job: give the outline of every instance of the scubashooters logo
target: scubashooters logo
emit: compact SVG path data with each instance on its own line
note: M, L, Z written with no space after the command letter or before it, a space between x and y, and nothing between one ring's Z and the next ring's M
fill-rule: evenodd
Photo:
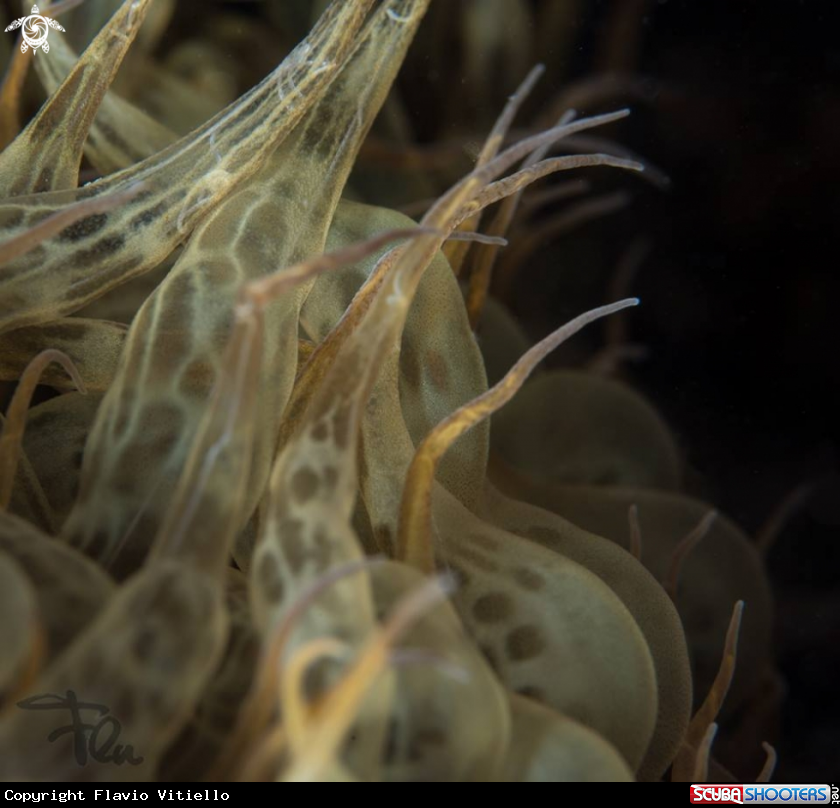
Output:
M836 804L840 803L840 789L835 785L778 785L760 784L754 785L732 784L692 784L690 803L695 804L730 804L743 805L752 803L765 804L797 804L822 803Z
M65 32L64 28L54 20L40 14L37 5L33 5L31 15L14 20L4 31L8 32L22 27L22 32L21 52L25 54L30 47L35 51L41 47L44 53L49 53L49 44L47 40L50 28Z

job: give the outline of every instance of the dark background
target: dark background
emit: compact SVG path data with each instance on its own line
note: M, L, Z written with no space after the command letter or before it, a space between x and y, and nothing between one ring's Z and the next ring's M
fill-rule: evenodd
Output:
M507 300L534 340L587 308L601 304L620 256L642 235L651 249L628 291L643 301L627 320L630 340L645 347L646 359L625 365L622 374L658 407L678 437L691 470L690 489L736 520L755 537L785 504L791 505L766 558L777 602L777 655L786 690L777 738L779 761L775 783L840 781L840 702L836 685L840 661L840 487L837 416L840 411L839 273L836 263L840 241L840 17L835 0L594 0L579 3L569 31L556 31L558 41L572 40L574 47L544 77L522 117L537 119L561 88L583 78L606 74L631 75L641 79L641 93L604 102L580 112L602 112L629 104L633 115L608 134L660 167L672 180L666 192L634 180L596 174L596 187L629 189L631 205L547 246ZM401 80L414 100L411 110L418 130L429 142L456 134L456 124L436 124L435 103L463 78L455 70L425 71L418 51L431 46L420 37ZM481 87L465 85L461 103L479 120ZM523 76L510 76L501 61L492 80L509 93ZM549 361L568 363L571 355L560 352ZM561 0L534 0L535 9ZM551 60L551 50L534 57Z
M640 71L663 86L655 103L637 108L624 140L658 164L673 178L669 194L648 194L610 225L614 233L649 232L655 246L638 276L639 316L632 319L633 338L649 346L649 360L633 367L632 375L666 415L716 504L754 534L784 498L803 484L814 486L773 544L767 560L777 599L779 662L788 687L779 741L780 762L776 782L818 782L840 778L840 708L836 676L840 659L840 498L837 418L840 407L838 228L840 217L840 43L835 2L738 2L671 0L652 4L644 19ZM593 3L588 27L595 41L617 3Z

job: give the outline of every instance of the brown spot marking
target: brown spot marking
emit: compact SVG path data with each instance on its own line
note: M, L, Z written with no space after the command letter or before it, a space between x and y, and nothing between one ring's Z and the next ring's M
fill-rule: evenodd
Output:
M539 656L545 650L545 641L539 629L532 625L524 625L513 630L506 638L506 650L510 659L514 661L525 661Z
M472 609L474 617L480 622L489 623L496 623L501 622L510 617L514 610L513 604L510 598L503 593L492 593L480 597L475 602Z
M311 435L313 440L317 442L323 442L327 440L329 436L329 425L327 421L321 420L313 427Z
M298 194L298 184L290 180L286 180L284 181L278 181L273 183L274 193L276 197L285 199L288 198L295 198ZM335 82L333 82L332 87L335 87Z
M346 449L349 443L350 431L350 411L349 407L341 407L333 417L333 425L334 441L337 448L341 450Z
M324 481L327 488L332 489L336 487L338 480L338 470L331 466L329 466L324 469Z
M102 675L103 670L107 670L108 664L101 654L95 653L87 655L80 661L79 666L74 673L78 675L78 680L85 682L97 682Z
M4 315L9 314L17 313L19 309L25 307L28 303L27 299L24 295L10 292L4 292L3 296L0 300L0 314Z
M418 731L411 739L407 756L409 761L415 763L421 762L425 757L425 748L430 747L440 747L446 745L446 735L442 730L433 728L427 728Z
M190 303L194 297L194 291L190 278L183 274L177 275L170 274L162 283L152 311L150 328L154 334L152 363L161 363L169 369L175 364L190 359L193 351L193 342L190 321L193 311Z
M39 146L48 145L51 135L63 128L63 114L64 110L62 104L55 104L43 108L40 116L35 121L28 132L31 144ZM79 64L76 70L69 75L62 87L62 92L66 93L65 98L77 97L78 90L83 85L85 76L92 66ZM37 166L36 162L33 167Z
M426 746L443 746L446 742L446 735L443 730L435 728L428 728L419 731L416 736L416 739L419 744Z
M189 447L189 439L187 436L193 434L182 432L172 432L160 435L154 441L150 443L150 450L154 458L158 459L158 462L171 462L173 458L173 453L182 448L185 444ZM182 455L176 453L174 456L176 460Z
M132 649L138 660L144 660L149 657L154 647L156 638L154 630L147 626L143 626L138 631L132 643Z
M374 529L374 536L376 543L379 547L389 548L393 548L393 537L391 529L389 525L383 523Z
M424 729L417 733L417 740L426 746L443 746L446 742L446 733L441 729Z
M445 357L437 351L431 350L426 354L426 363L428 368L429 376L435 389L440 392L447 391L449 384L449 373Z
M80 589L78 590L70 590L59 593L61 602L63 606L74 613L82 613L92 610L95 612L99 609L91 601L91 592L86 589Z
M303 566L307 555L303 537L303 522L297 519L285 518L280 523L278 529L289 566L293 573L299 573Z
M500 548L500 543L496 540L485 534L476 532L466 534L466 538L469 542L492 552L497 552Z
M331 551L332 547L327 534L323 528L318 528L314 537L314 547L310 554L314 561L318 572L324 571L329 567L331 559Z
M109 476L110 481L109 486L118 494L129 497L135 493L138 489L142 489L143 479L137 476L138 467L142 467L144 458L141 452L136 451L138 447L131 445L128 450L128 458L124 457ZM138 463L133 462L133 455L138 455Z
M124 407L120 407L117 416L114 428L114 436L118 439L126 435L128 430L129 424L131 420L131 411Z
M165 213L168 207L167 202L161 202L150 208L144 210L131 219L128 226L133 230L137 230L150 224Z
M320 486L319 476L310 468L304 467L296 471L293 476L291 482L291 489L293 498L297 500L299 504L304 504L310 500L317 492Z
M179 382L179 390L184 396L205 398L209 393L215 380L216 373L213 363L205 359L197 359L190 362L183 370Z
M62 241L75 242L94 234L104 228L108 221L108 215L103 213L88 216L67 227L58 234L58 239Z
M224 258L204 259L199 266L199 273L203 281L210 287L214 288L227 286L238 279L238 274L234 263Z
M2 217L2 228L12 228L20 226L24 220L24 212L20 209L12 209L11 211Z
M489 646L484 645L480 647L480 651L487 661L489 665L495 672L499 672L499 661L495 651Z
M452 548L451 552L459 558L486 572L496 572L500 569L494 562L477 552L468 547L457 545Z
M155 354L152 359L148 373L151 380L167 378L171 371L171 367L186 360L190 355L193 349L193 342L191 333L186 326L174 328L162 328L157 330L155 336L156 341Z
M144 691L143 702L143 709L151 712L156 715L161 715L165 712L169 713L171 710L167 702L165 694L165 689L148 682Z
M322 155L326 158L331 152L331 145L326 135L326 130L316 126L310 126L303 132L304 146L307 152L314 155ZM298 261L290 261L291 266ZM319 109L316 105L315 110Z
M167 571L156 588L142 594L137 600L138 612L146 614L153 618L155 625L160 619L169 627L173 628L188 625L196 614L198 604L171 571Z
M151 402L142 409L136 432L142 441L150 440L149 436L156 433L169 432L180 432L184 426L185 417L181 408L174 404L163 401Z
M67 265L72 268L82 268L86 269L90 266L95 264L102 259L110 256L121 250L125 244L125 237L121 235L116 235L103 238L88 249L78 250L68 256Z
M393 717L389 719L387 732L383 755L385 763L395 763L399 749L398 744L398 739L400 732L400 724Z
M421 376L421 369L419 360L416 351L408 345L405 345L401 353L400 364L402 373L405 379L410 386L415 389L419 387Z
M44 166L41 170L36 181L35 180L34 190L39 191L47 191L51 189L54 173L51 166Z
M532 591L537 591L543 588L545 584L545 579L538 573L530 569L523 567L519 567L512 570L512 576L515 582L527 590Z
M259 581L268 599L272 603L277 603L282 600L284 592L284 584L279 569L277 561L271 554L264 554L260 560L257 573Z
M45 589L59 586L63 577L60 571L53 569L51 564L46 564L40 559L27 555L22 558L18 556L17 561L23 561L26 567L26 572L32 583L37 586ZM15 548L9 546L4 543L0 543L6 551L16 555Z

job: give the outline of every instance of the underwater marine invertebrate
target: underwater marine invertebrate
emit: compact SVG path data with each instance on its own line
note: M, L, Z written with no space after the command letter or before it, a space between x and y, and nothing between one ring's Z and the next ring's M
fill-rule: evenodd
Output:
M513 116L540 71L532 73L493 127L474 167L433 202L419 224L391 210L341 198L352 189L351 171L429 5L428 0L334 0L307 36L262 83L182 139L110 91L113 76L151 3L124 2L75 64L66 43L56 47L57 62L38 71L52 95L41 112L0 157L0 173L7 196L0 208L7 257L0 280L0 371L27 393L31 355L65 350L83 395L65 392L32 408L13 404L0 443L0 507L17 509L0 520L0 548L11 595L5 609L28 616L8 645L15 650L0 686L11 691L79 693L114 710L139 760L116 772L100 760L79 772L65 744L45 744L50 717L8 708L0 716L1 776L78 778L253 777L272 780L659 779L677 757L687 732L692 693L687 636L671 598L637 558L614 543L536 507L541 488L487 466L491 447L527 466L542 446L499 416L493 443L487 418L515 394L548 351L588 323L637 303L629 299L588 312L531 349L492 389L471 327L480 321L494 252L502 245L523 191L553 173L598 167L643 173L640 161L608 153L551 154L569 138L623 119L627 111L582 117L565 112L554 127L506 143ZM576 452L561 446L576 483L602 483L601 466L628 468L614 483L678 486L673 445L645 404L589 377L570 381L592 401ZM97 89L66 141L39 136L48 117L67 113L82 78ZM583 433L611 406L627 414L628 428L594 446ZM636 464L637 444L619 439L636 428L658 436L656 457ZM50 507L35 526L36 500L19 486L34 478ZM473 292L464 303L455 273L461 266L473 269ZM104 177L78 187L82 153ZM502 211L486 233L477 233L484 211L500 202ZM507 492L519 483L524 503L495 492L490 481ZM441 569L458 584L451 594L434 577ZM678 594L702 601L686 577ZM550 382L546 375L528 381L524 393ZM60 391L68 388L55 374L43 380ZM77 596L74 621L61 609ZM119 309L125 324L103 316Z

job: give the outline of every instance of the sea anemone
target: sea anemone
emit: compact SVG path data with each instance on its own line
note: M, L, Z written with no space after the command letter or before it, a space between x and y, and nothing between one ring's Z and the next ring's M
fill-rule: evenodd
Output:
M61 33L51 36L49 55L15 52L7 69L0 110L8 144L0 155L0 373L14 388L0 444L0 642L0 771L6 780L646 780L726 777L710 754L724 695L734 711L772 674L769 592L758 554L736 526L681 492L680 453L657 411L626 385L588 371L535 372L543 357L590 323L639 304L628 296L581 315L531 347L500 305L487 302L492 274L509 235L522 234L531 184L570 169L576 180L552 186L541 202L581 198L548 223L551 233L624 206L623 195L587 196L580 170L601 167L660 178L656 170L594 132L627 116L627 110L581 117L560 97L550 123L513 134L511 127L542 71L534 68L501 112L462 179L427 169L435 150L388 149L368 132L388 96L431 0L334 0L271 74L238 99L199 70L173 77L151 57L173 3L125 0L109 18L90 0L74 21L105 22L79 58ZM491 14L467 47L471 70L491 70L487 55L511 40ZM19 132L26 63L31 62L50 97ZM130 80L120 96L111 85L124 58L148 74L157 94ZM88 731L51 736L73 703L85 704ZM500 268L510 284L540 242L539 232ZM178 51L183 64L203 64L214 43L198 41ZM271 6L289 31L304 17L300 3ZM432 194L418 223L393 207ZM380 196L384 164L396 155L389 190ZM398 119L399 95L390 95L391 124ZM57 16L75 1L40 9Z

